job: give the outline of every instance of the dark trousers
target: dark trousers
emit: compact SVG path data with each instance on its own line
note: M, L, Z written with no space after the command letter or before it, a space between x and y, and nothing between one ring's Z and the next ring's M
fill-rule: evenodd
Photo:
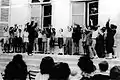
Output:
M34 38L29 38L28 50L28 54L31 54L33 50L34 40Z
M58 40L59 49L60 48L64 47L63 46L63 42L64 42L62 37L59 37Z
M44 50L42 48L42 38L38 38L38 50L40 51Z

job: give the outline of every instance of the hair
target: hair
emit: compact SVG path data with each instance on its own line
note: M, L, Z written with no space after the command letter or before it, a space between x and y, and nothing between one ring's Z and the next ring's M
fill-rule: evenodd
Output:
M80 58L77 65L78 65L81 70L86 73L91 73L95 71L96 69L96 68L93 63L91 59L90 61L90 58L85 56L81 57Z
M67 80L68 79L71 72L68 64L66 63L61 62L57 64L53 67L53 68L52 72L50 76L50 79L55 79L60 80L58 79L63 80Z
M102 32L105 32L106 28L107 27L103 27L101 28Z
M110 73L110 78L113 79L118 80L116 79L120 80L120 66L115 66L111 68Z
M111 26L111 29L117 29L117 26L113 24L109 25Z
M104 72L108 70L109 65L107 61L103 61L99 63L99 67L100 71L103 71Z
M12 60L13 61L18 62L19 61L23 61L23 58L21 54L18 54L14 56Z
M28 72L27 70L27 66L23 59L21 54L18 54L14 56L12 60L13 61L10 61L7 65L5 69L5 73L4 78L6 80L13 80L17 79L22 80L26 80Z
M52 57L48 56L46 57L44 57L41 62L40 66L41 74L50 74L51 72L51 70L54 65L54 61Z

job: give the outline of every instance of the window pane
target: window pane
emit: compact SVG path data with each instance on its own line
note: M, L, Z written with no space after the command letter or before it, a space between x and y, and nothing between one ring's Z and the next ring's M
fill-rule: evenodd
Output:
M34 17L39 17L40 15L40 5L32 5L31 10L31 16Z
M9 6L9 2L11 1L8 0L1 0L0 4L1 2L1 6Z
M51 0L43 0L43 2L49 2Z
M75 15L73 16L72 17L72 22L77 24L82 25L84 24L84 15Z
M1 8L0 13L1 13L0 17L0 21L4 22L8 22L9 14L9 8Z
M47 17L44 17L43 22L43 27L49 27L47 26L51 25L51 16Z
M38 0L32 0L32 2L41 2Z
M95 26L98 25L98 15L94 15L90 16L89 20L90 18L89 22L90 20L89 24L91 27L91 25Z
M74 2L72 5L72 14L84 14L84 9L85 5L84 2Z
M51 12L52 8L51 10L52 6L50 5L45 5L44 8L44 16L52 15L51 14Z
M94 3L90 3L89 6L89 10L90 12L88 13L93 14L99 13L98 12L98 2L92 2Z

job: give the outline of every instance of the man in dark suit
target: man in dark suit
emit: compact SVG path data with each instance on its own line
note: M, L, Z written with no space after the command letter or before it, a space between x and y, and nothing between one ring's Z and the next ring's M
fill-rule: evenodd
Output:
M29 42L28 49L28 55L32 54L30 55L32 55L33 47L34 41L37 36L36 37L37 34L35 30L36 26L37 28L37 24L36 22L34 26L33 23L34 25L34 21L31 21L31 22L30 26L27 22L27 29L29 34L28 37Z

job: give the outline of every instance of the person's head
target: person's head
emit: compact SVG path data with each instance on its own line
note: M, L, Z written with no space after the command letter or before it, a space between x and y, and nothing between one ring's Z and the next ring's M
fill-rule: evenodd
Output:
M92 28L91 26L92 30L96 31L98 28L97 26L92 26Z
M31 23L28 22L24 25L27 26Z
M66 63L61 62L56 64L55 64L53 68L52 73L50 75L50 79L61 80L67 80L68 79L71 72L68 64Z
M23 59L22 55L20 54L18 54L14 56L12 60L12 61L17 62L24 60Z
M54 28L52 28L52 31L56 31L56 29Z
M109 65L107 61L103 61L99 63L99 68L101 72L104 72L108 70Z
M48 56L46 57L44 57L41 62L40 66L41 74L50 74L51 72L51 70L54 65L54 61L52 57Z
M39 24L36 22L35 25L36 26Z
M33 26L34 22L35 21L31 21L30 27L31 26Z
M96 69L95 65L93 64L92 60L89 59L91 58L84 56L82 57L80 57L78 63L77 62L78 67L82 70L82 72L88 73L89 74L95 71Z
M63 32L63 29L61 27L60 32Z
M15 28L17 25L18 24L14 24Z
M102 27L101 30L103 32L107 31L106 30L106 27Z
M113 80L120 80L120 66L115 66L111 68L110 73L110 78Z
M116 30L117 28L117 26L113 24L110 25L110 26L112 30Z
M70 26L67 26L67 28L69 32L73 30L72 29Z

